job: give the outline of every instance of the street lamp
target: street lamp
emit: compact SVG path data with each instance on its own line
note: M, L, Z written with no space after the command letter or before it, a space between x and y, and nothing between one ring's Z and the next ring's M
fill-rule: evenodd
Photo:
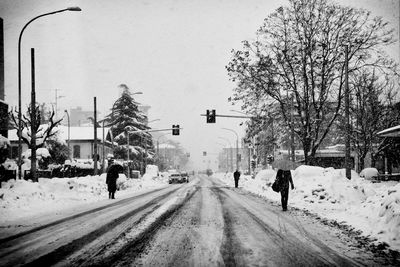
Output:
M21 100L21 41L23 33L26 28L30 23L39 18L42 17L62 12L67 11L80 11L82 10L78 7L70 7L68 8L43 14L35 17L25 24L20 33L18 41L18 178L21 179L21 164L22 158L21 160L22 148L21 136L22 126L22 118L21 111L22 113L21 105L22 107Z
M69 114L67 110L65 110L63 111L67 114L68 122L68 158L71 159L70 144L70 118Z
M145 169L147 165L147 144L145 141L144 145L145 151L144 163L144 167L143 174L145 171ZM156 119L152 120L146 123L148 124L156 121L160 121L160 119ZM141 143L143 142L142 133L141 135ZM143 154L142 156L142 164L143 162Z
M233 130L228 128L222 128L222 129L233 132L236 136L237 137L236 142L236 170L239 170L239 149L238 145L239 141L239 137L236 131Z
M168 135L171 133L168 133L164 134L158 137L157 140L157 164L160 165L160 161L159 146L159 139L164 136ZM158 166L159 168L161 167L159 166Z

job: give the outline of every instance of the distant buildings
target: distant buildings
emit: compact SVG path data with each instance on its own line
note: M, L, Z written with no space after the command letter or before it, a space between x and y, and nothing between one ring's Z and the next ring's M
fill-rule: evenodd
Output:
M70 154L71 158L76 159L92 159L94 154L94 133L93 127L70 127ZM100 161L108 155L113 153L112 148L112 143L110 142L109 133L110 128L104 128L104 137L103 134L103 128L97 128L97 148L98 146L97 152L99 156ZM9 130L9 139L11 144L11 148L9 154L9 158L18 158L18 141L17 132L14 128L13 130ZM68 143L68 127L62 125L57 127L58 133L58 139L66 144ZM27 146L24 142L22 148L22 154L27 150Z

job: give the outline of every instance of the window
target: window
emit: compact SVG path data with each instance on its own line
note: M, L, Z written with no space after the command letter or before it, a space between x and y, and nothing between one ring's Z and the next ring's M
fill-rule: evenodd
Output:
M78 145L74 145L73 148L73 158L80 158L80 146Z
M18 146L12 146L11 149L11 153L10 158L16 159L17 157L18 159Z

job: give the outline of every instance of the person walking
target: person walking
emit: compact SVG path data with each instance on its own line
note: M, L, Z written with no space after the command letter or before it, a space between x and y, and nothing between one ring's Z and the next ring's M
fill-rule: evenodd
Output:
M281 192L281 203L283 211L287 211L287 207L289 192L289 182L291 186L292 191L294 188L294 186L290 170L285 170L279 169L277 172L277 176L276 178L279 184L280 194Z
M119 176L119 170L118 166L115 165L117 164L111 164L108 169L106 179L106 183L108 188L109 194L109 199L115 199L115 194L117 187L116 182Z
M240 172L237 170L236 170L233 175L234 177L235 184L235 188L238 188L238 184L240 176Z

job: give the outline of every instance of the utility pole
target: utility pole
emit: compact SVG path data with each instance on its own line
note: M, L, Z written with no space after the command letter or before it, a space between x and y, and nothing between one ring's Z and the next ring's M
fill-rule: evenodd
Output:
M31 48L31 77L32 81L31 98L31 173L32 181L36 182L37 181L36 172L36 161L37 163L36 156L36 111L36 103L35 82L35 63L34 52L34 48Z
M129 154L130 150L129 137L129 132L126 128L125 131L127 139L127 170L128 172L127 177L129 180L130 176L130 161Z
M345 159L346 177L351 180L351 173L350 142L350 132L349 111L349 94L348 73L348 45L345 45L345 132L346 130L345 137Z
M293 100L294 102L293 95L292 93L291 96L290 102L291 100L290 108L290 112L291 130L291 159L294 163L295 159L295 152L294 135L294 126L293 111L294 105Z
M96 101L96 97L94 97L94 139L93 150L93 154L94 160L93 158L94 166L94 175L97 175L97 154L98 156L97 149L97 118Z
M58 99L64 97L66 96L58 96L58 91L60 91L60 89L54 89L55 91L55 118L58 119Z

